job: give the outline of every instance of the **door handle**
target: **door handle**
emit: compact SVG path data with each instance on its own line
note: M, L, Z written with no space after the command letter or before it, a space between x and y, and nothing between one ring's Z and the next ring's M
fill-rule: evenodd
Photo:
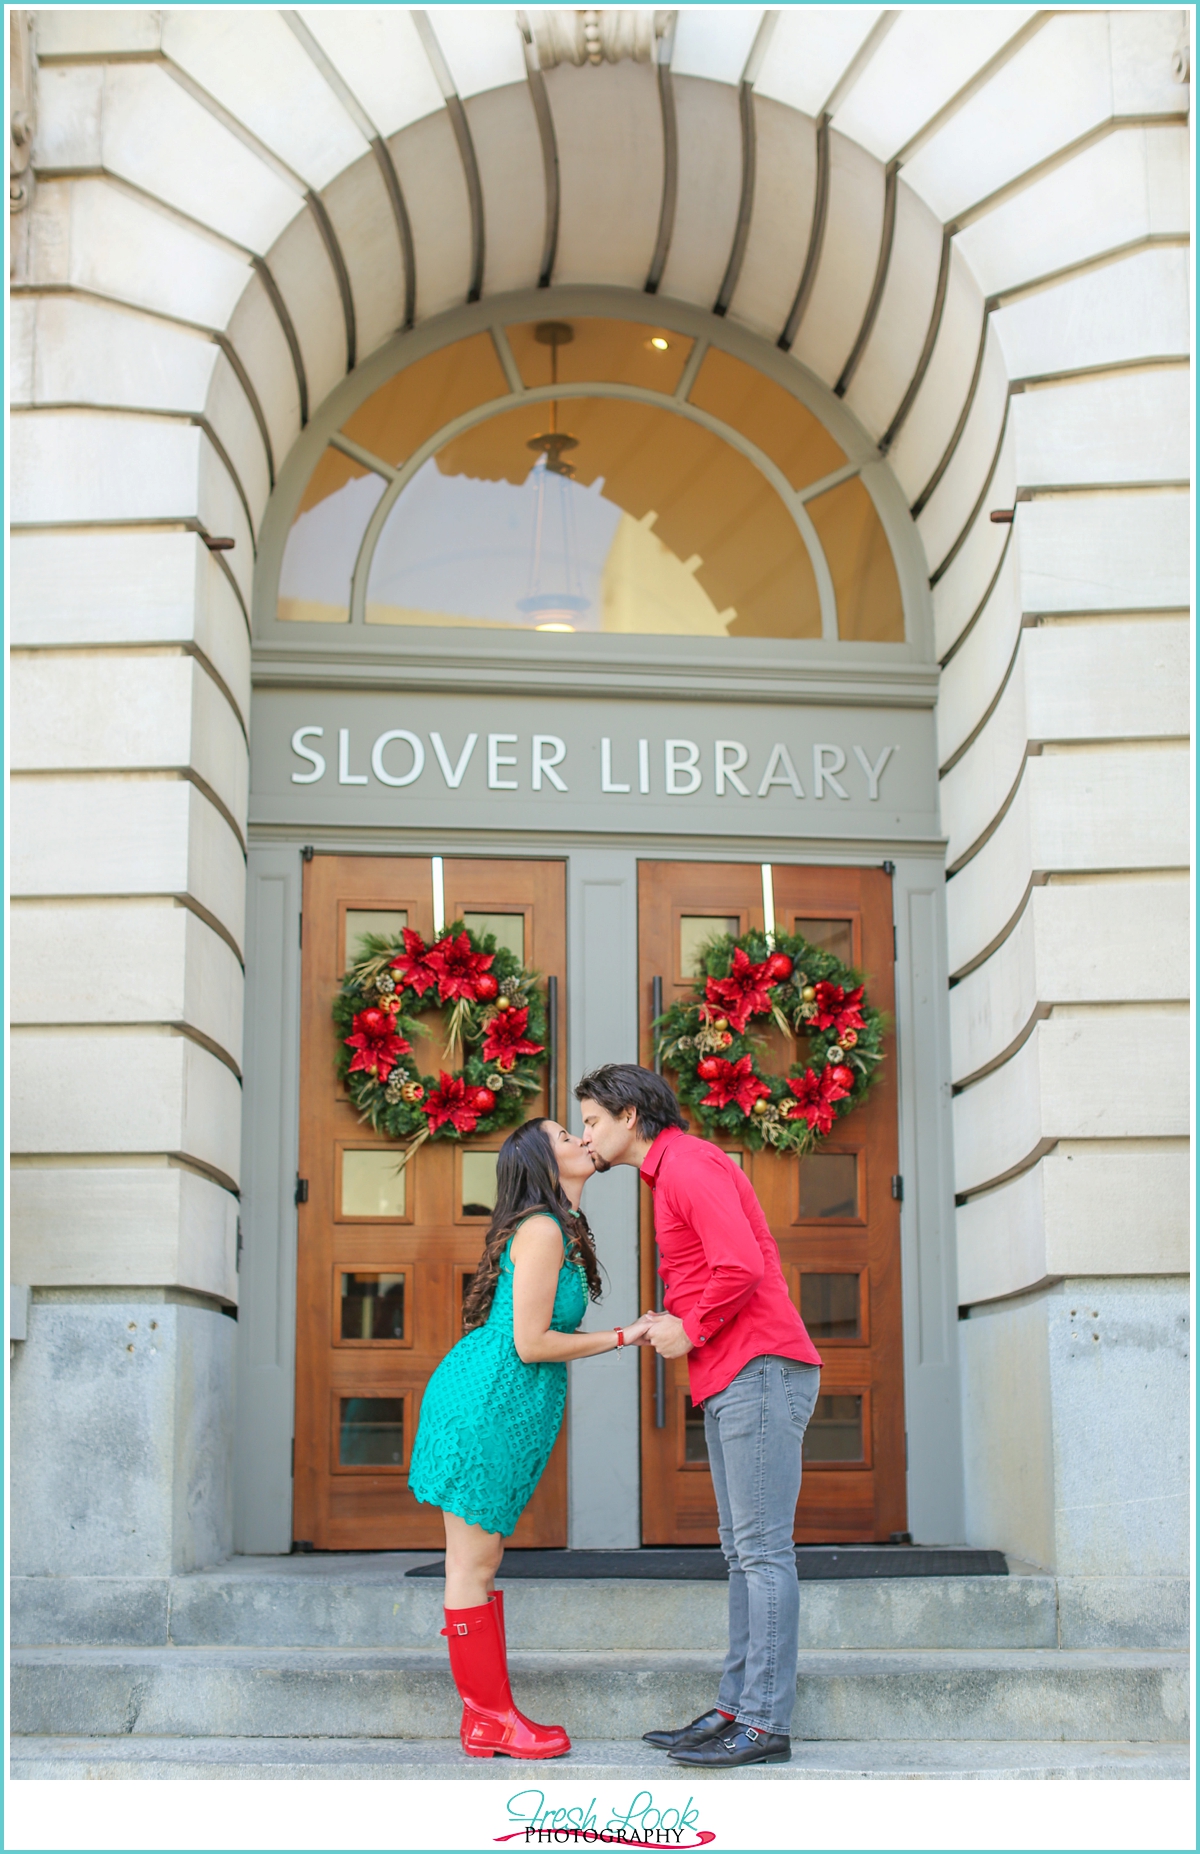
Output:
M558 978L550 974L546 981L547 1049L547 1089L548 1113L551 1118L556 1118L559 1104L558 1023Z
M651 1002L653 1070L656 1075L662 1075L662 1062L657 1036L653 1026L662 1014L663 1006L663 983L660 975L651 979ZM655 1428L662 1429L666 1424L666 1361L656 1353L655 1358ZM663 1310L662 1281L656 1270L655 1277L655 1304L657 1312Z

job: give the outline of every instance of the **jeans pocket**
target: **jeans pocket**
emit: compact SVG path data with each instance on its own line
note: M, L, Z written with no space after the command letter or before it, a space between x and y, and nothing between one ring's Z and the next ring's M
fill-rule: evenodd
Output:
M816 1366L790 1361L781 1361L781 1366L784 1394L792 1421L803 1432L806 1428L814 1410L820 1384L820 1370Z

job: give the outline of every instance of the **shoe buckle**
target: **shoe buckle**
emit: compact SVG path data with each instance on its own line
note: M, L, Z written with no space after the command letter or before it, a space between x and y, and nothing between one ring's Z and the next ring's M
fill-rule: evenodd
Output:
M468 1636L470 1632L470 1628L468 1624L459 1622L454 1625L454 1631L458 1636L463 1637Z
M745 1727L745 1735L753 1742L757 1742L760 1735L757 1728Z

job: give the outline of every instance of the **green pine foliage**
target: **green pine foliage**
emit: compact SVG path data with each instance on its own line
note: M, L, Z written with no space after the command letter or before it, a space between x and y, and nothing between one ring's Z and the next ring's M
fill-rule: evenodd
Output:
M757 1152L765 1147L801 1155L829 1134L817 1132L802 1118L793 1118L798 1102L787 1081L811 1071L818 1083L834 1049L841 1049L840 1062L854 1077L848 1095L830 1104L834 1123L852 1112L865 1098L878 1075L887 1025L883 1014L867 1002L865 992L857 1007L863 1023L850 1047L839 1043L835 1026L818 1029L812 1019L813 1003L803 998L804 989L830 983L848 994L865 983L864 976L797 935L775 934L770 941L761 929L739 936L717 935L699 951L699 975L691 998L677 1001L654 1022L656 1049L663 1067L675 1076L678 1097L704 1136L731 1138ZM723 1005L706 1001L707 981L729 978L737 948L745 953L752 966L761 966L777 953L792 959L791 975L766 986L769 1008L750 1017L742 1033L730 1023L723 1033L716 1032L711 1020L729 1014ZM765 1111L755 1113L732 1101L722 1107L704 1104L714 1085L696 1072L706 1054L731 1064L749 1056L749 1073L764 1086ZM784 1032L808 1039L808 1061L793 1063L784 1076L763 1067L765 1043L761 1033L773 1024ZM711 1047L718 1035L729 1039L719 1047Z
M496 1001L440 1002L435 986L420 995L408 988L395 1021L396 1033L413 1046L411 1054L402 1054L385 1083L363 1070L350 1070L354 1052L346 1043L359 1013L379 1003L378 979L390 973L392 960L406 952L404 937L363 936L361 957L345 974L331 1011L337 1040L336 1070L362 1120L386 1138L405 1142L429 1129L425 1105L439 1086L439 1075L420 1072L419 1041L429 1036L431 1018L437 1015L444 1034L457 1013L463 1054L462 1066L448 1073L464 1081L469 1092L499 1081L491 1112L479 1116L469 1137L482 1137L525 1119L529 1097L540 1091L546 1059L547 1022L544 991L534 970L524 967L510 949L498 946L493 935L476 936L459 920L446 928L443 938L457 938L466 932L473 952L492 955L491 972L516 1009L528 1008L526 1039L541 1046L540 1054L518 1056L512 1069L503 1075L495 1062L485 1063L481 1055L488 1021L496 1012ZM400 1083L419 1083L425 1098L410 1103L396 1097ZM432 1131L431 1138L460 1140L464 1136L449 1123Z

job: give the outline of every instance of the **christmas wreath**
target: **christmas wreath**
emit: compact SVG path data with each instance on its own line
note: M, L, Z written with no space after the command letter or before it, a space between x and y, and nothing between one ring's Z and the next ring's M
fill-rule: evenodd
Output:
M388 1138L411 1141L402 1165L425 1139L459 1139L470 1134L487 1134L524 1118L526 1096L540 1090L546 1038L545 1003L534 973L490 935L479 938L458 920L431 946L410 928L396 937L364 936L362 958L346 972L332 1011L339 1038L338 1073L363 1121ZM443 1040L449 1062L462 1058L462 1067L433 1076L420 1074L412 1040L429 1032L420 1020L435 1010L446 1013Z
M678 1095L707 1137L734 1135L755 1151L768 1146L800 1155L809 1150L864 1099L877 1073L885 1024L882 1014L866 1002L862 976L800 937L753 931L736 939L727 935L714 938L699 952L700 973L691 998L674 1003L654 1024L661 1063L678 1077ZM786 1076L764 1072L759 1059L761 1041L750 1032L754 1020L771 1019L786 1035L808 1038L808 1061L794 1063Z

